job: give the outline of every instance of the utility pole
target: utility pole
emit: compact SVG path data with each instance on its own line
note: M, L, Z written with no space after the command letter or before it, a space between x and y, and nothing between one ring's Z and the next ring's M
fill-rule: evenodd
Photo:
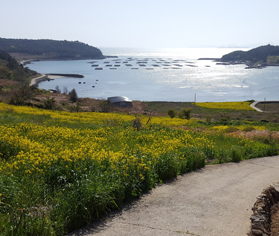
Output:
M265 106L266 98L264 98L264 112L265 110Z

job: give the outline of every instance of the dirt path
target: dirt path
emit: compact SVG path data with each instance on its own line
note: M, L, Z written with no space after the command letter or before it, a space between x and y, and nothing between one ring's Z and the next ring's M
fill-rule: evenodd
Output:
M220 165L208 166L198 171L180 176L176 180L158 187L153 190L148 194L144 195L141 199L133 204L128 206L119 213L115 213L105 221L98 224L92 225L68 235L75 236L87 235L102 236L129 236L133 235L142 236L177 236L181 235L220 236L239 236L246 235L250 226L250 217L252 213L251 209L258 195L271 184L279 182L279 156L275 156L248 160L238 163L229 163Z
M262 110L256 107L256 106L259 102L260 101L256 101L249 106L251 107L257 111L260 112L264 112Z

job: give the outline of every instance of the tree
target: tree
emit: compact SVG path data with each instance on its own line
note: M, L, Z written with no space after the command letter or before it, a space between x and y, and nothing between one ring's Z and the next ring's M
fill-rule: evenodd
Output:
M176 117L174 116L176 115L174 110L173 109L169 109L168 111L168 115L172 118Z
M68 94L68 91L67 86L64 86L63 91L64 94Z
M0 66L0 78L11 80L13 79L13 72L9 70L6 66Z
M10 104L17 105L24 105L25 102L30 100L36 95L30 86L26 84L23 84L19 86L18 89L14 90L11 95L12 95L12 97L10 101Z
M61 93L61 91L58 85L55 87L55 89L57 93Z
M70 96L70 101L75 102L77 102L78 98L77 94L75 89L72 89L69 94Z
M181 110L178 115L179 115L180 118L184 119L188 119L188 121L191 117L191 113L192 109L190 108L185 108L181 109Z

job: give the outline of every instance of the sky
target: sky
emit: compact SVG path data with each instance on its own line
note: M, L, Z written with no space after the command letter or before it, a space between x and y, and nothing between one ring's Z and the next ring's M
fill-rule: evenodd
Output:
M232 47L254 47L268 44L279 45L279 16L278 12L279 6L279 0L235 0L229 1L217 0L117 0L10 0L0 0L0 37L5 38L46 39L78 41L100 48L108 47L151 48Z

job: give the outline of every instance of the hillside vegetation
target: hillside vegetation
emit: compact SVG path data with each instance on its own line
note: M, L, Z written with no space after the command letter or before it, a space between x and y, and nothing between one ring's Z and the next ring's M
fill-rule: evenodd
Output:
M248 51L240 51L242 50L232 52L223 56L222 55L221 61L224 62L230 62L234 61L243 62L250 61L254 63L261 62L261 63L272 64L279 64L279 46L267 45L266 46L262 46L252 49Z
M37 40L23 39L12 39L0 38L0 49L1 49L13 55L18 59L56 59L60 60L67 59L103 59L104 57L101 51L97 48L78 41L69 41L63 40L63 41L44 39Z
M31 77L37 75L37 72L31 70L27 68L25 68L21 65L12 57L6 52L2 50L0 50L0 79L3 79L17 81L24 83L29 81Z

